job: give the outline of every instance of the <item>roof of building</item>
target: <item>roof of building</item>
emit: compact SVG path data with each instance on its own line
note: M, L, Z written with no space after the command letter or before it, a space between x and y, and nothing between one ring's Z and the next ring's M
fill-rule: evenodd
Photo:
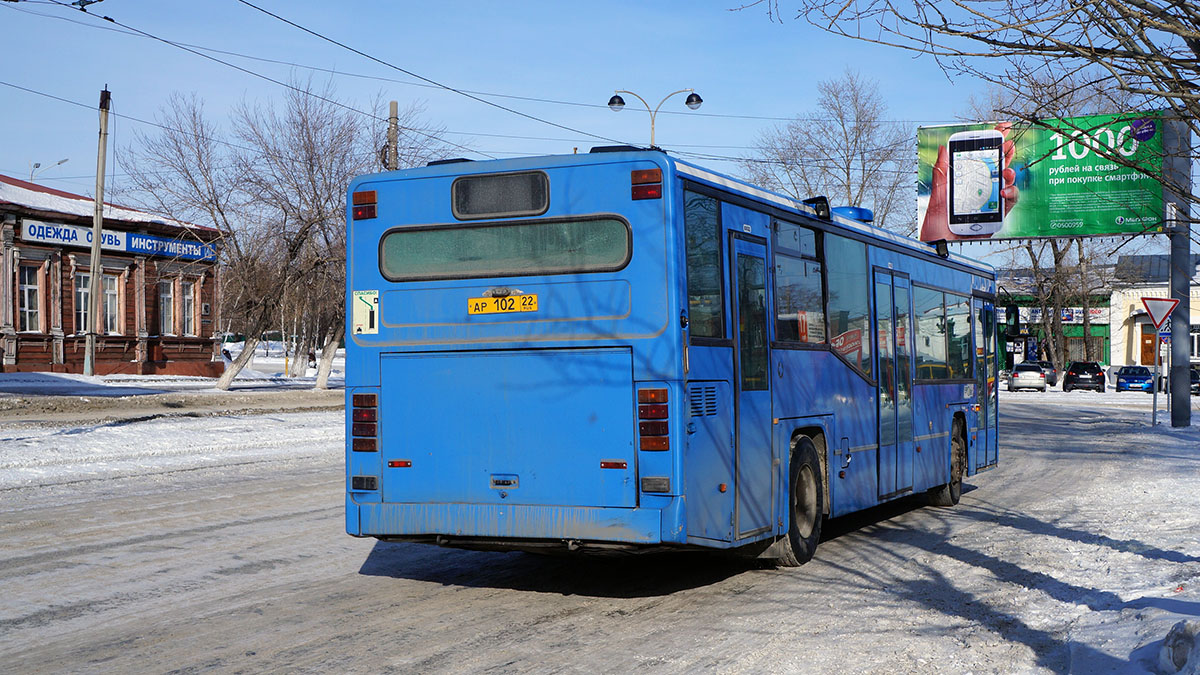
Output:
M1119 257L1115 269L1115 275L1121 281L1137 283L1167 283L1170 279L1170 256L1165 254L1156 255L1124 255ZM1186 270L1189 278L1195 277L1196 267L1200 262L1200 254L1190 254L1190 267Z
M90 218L94 216L95 202L93 198L66 192L0 174L0 206L11 205L29 210L69 216ZM152 224L161 227L218 232L215 228L183 222L135 209L104 202L104 220L143 224Z

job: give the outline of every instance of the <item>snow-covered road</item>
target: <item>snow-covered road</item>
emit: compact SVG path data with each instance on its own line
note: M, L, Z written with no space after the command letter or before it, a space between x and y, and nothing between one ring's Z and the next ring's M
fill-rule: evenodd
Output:
M1163 635L1178 618L1200 618L1200 480L1200 429L1148 428L1148 407L1115 404L1128 395L1003 394L1001 467L971 479L959 507L935 510L904 502L831 523L814 561L796 570L692 554L612 559L543 558L524 554L479 553L352 539L342 532L341 413L329 412L167 419L99 426L0 428L0 661L9 672L192 670L410 672L618 672L654 667L664 671L874 673L1147 672Z

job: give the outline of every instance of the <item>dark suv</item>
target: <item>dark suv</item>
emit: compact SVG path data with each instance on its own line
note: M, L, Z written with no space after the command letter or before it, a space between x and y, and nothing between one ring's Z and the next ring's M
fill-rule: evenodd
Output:
M1069 392L1074 389L1094 389L1102 394L1105 390L1105 373L1097 362L1073 362L1067 369L1063 379L1063 392Z

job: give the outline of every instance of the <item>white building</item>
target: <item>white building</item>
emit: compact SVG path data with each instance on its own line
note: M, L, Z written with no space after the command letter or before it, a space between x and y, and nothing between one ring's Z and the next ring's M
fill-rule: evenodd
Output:
M1137 281L1130 286L1112 291L1109 316L1110 333L1111 365L1117 367L1124 365L1140 365L1153 366L1155 361L1154 348L1156 344L1160 347L1163 361L1169 359L1167 346L1157 338L1157 333L1141 301L1142 297L1169 298L1169 255L1148 255L1144 256L1122 256L1118 264L1117 277ZM1200 274L1195 273L1195 265L1200 256L1192 256L1193 275L1190 287L1190 329L1189 350L1190 360L1193 365L1200 364Z

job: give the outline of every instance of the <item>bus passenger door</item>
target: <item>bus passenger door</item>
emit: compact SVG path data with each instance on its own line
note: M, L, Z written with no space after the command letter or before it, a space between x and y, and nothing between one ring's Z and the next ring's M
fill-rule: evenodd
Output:
M996 428L998 387L996 375L996 335L994 303L980 298L972 298L975 317L973 324L975 356L976 406L977 410L975 423L971 426L977 427L975 445L976 470L997 464L997 438L994 432Z
M875 272L875 299L876 315L878 394L878 489L880 498L890 497L910 490L912 486L914 441L911 358L911 318L908 279L881 269Z
M730 248L734 318L735 348L734 359L736 388L735 397L735 462L736 480L735 531L738 538L747 536L770 529L772 525L772 479L773 475L771 437L772 424L769 367L768 313L766 248L761 239L733 233Z

